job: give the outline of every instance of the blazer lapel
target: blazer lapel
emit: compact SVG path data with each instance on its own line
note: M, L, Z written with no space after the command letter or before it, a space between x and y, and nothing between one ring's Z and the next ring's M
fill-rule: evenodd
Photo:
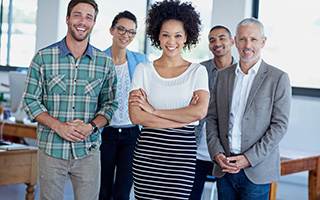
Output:
M232 102L233 90L235 78L235 70L237 66L237 64L235 64L229 67L232 69L229 70L228 77L228 83L227 87L228 91L228 106L229 110L228 112L230 113L231 106Z
M267 75L268 67L266 63L262 60L260 67L254 80L252 84L252 87L249 93L249 95L247 101L246 107L244 113L245 113L250 106L256 94L264 80Z

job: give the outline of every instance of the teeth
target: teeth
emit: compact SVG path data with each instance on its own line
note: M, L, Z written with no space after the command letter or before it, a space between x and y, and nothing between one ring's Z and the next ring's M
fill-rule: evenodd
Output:
M84 31L86 30L83 28L77 28L77 30Z
M169 50L173 50L177 48L175 47L167 47Z

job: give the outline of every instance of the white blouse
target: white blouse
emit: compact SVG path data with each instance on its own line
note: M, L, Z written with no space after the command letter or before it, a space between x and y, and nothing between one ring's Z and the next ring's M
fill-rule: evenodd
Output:
M209 92L208 85L208 75L205 67L197 63L193 63L189 66L185 72L178 76L173 78L164 78L159 75L155 69L152 62L148 62L144 63L140 63L136 68L133 75L131 87L131 91L141 88L146 92L148 102L156 109L175 109L185 107L189 105L195 91L200 90L204 90Z

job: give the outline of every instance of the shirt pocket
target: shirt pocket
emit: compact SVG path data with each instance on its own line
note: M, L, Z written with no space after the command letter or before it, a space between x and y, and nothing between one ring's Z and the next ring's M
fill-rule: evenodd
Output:
M89 77L88 77L86 81L85 91L85 95L88 95L92 97L97 97L99 95L100 91L100 87L102 79L97 79Z
M66 85L64 81L65 77L65 75L50 75L49 88L49 89L51 92L59 94L65 92L66 90Z

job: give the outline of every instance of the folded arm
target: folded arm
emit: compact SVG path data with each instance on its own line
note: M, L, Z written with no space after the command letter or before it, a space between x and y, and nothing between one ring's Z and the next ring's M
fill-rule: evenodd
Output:
M141 89L139 89L139 92L134 92L130 94L130 98L129 103L134 106L139 106L143 110L150 114L161 118L179 123L188 124L200 120L204 118L207 112L209 101L210 96L209 92L203 90L199 90L194 92L194 97L188 106L181 108L177 109L157 110L150 106L150 105L146 100L146 96L145 92Z

